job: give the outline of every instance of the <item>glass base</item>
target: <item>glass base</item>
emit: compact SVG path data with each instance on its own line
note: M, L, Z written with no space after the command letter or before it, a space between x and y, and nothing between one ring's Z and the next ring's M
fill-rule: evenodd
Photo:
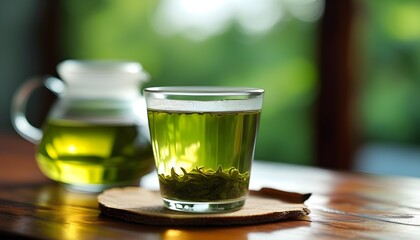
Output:
M205 202L196 202L186 201L174 200L163 198L164 206L169 209L177 211L185 212L198 213L213 213L229 211L237 210L243 206L245 202L245 198L234 199L227 201Z

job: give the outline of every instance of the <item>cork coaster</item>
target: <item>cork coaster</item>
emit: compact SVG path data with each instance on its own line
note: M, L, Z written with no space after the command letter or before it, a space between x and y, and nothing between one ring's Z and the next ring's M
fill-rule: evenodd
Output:
M125 188L116 188L108 190L98 196L99 206L103 214L127 221L151 225L162 225L183 226L202 225L209 226L244 225L271 222L275 221L295 218L306 215L310 213L309 209L303 203L311 194L301 195L277 190L267 189L270 191L251 191L244 206L240 210L223 213L186 213L174 211L164 208L162 202L161 197L159 192L137 187L127 187ZM296 201L295 195L302 196L301 200ZM284 201L289 199L293 201Z

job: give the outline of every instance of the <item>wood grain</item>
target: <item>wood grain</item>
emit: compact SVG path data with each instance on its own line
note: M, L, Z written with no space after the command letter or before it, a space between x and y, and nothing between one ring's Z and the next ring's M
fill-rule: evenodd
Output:
M213 227L203 226L188 227L180 226L154 226L127 222L107 216L101 213L98 206L97 195L69 192L42 176L34 161L33 146L13 136L0 136L0 144L7 144L7 148L0 147L0 239L150 239L172 240L177 239L197 239L201 240L214 239L236 239L240 240L257 239L420 239L420 179L414 178L380 176L334 171L310 167L297 166L256 161L251 180L273 188L303 193L311 191L312 195L305 203L311 211L309 215L285 221L279 221L254 225Z

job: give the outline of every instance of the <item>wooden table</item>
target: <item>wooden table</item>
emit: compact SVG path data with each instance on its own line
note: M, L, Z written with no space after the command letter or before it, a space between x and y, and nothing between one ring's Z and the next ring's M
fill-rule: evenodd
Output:
M0 238L73 239L162 239L166 240L179 239L197 239L201 240L212 239L233 239L237 240L256 239L420 239L420 179L414 178L388 177L338 172L315 168L256 161L253 168L251 188L257 188L264 186L305 193L312 192L312 196L306 203L311 211L310 215L294 220L255 225L224 227L158 227L125 222L101 215L95 195L69 192L47 179L39 172L33 156L34 146L16 136L1 134L0 142ZM155 176L149 175L142 181L143 187L156 188Z

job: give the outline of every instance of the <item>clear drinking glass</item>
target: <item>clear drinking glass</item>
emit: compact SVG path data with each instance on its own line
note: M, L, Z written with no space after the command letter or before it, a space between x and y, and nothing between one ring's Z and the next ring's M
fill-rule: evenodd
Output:
M165 207L174 210L189 212L216 212L236 209L243 206L248 193L250 174L262 106L264 90L255 88L225 87L153 87L144 89L148 114L149 126L161 193Z

